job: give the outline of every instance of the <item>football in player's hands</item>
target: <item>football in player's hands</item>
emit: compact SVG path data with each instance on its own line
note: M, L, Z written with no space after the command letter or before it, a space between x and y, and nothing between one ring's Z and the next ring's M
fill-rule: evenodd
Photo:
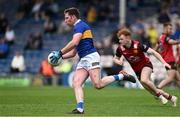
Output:
M50 54L48 56L48 61L51 65L56 66L58 66L61 62L62 58L62 54L58 51L54 51L50 52Z

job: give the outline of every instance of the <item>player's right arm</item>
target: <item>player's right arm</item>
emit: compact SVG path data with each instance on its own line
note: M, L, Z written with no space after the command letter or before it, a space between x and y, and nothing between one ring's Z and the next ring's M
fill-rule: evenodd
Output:
M53 60L55 64L60 58L64 58L62 59L66 58L70 58L74 56L75 56L76 52L74 50L77 45L78 45L80 40L82 36L82 33L75 33L73 36L73 38L64 48L59 51L54 51L56 52L56 56L53 56L51 59L52 62ZM68 55L65 55L66 54Z
M119 46L116 50L116 53L114 57L113 58L114 63L119 64L117 65L122 65L123 63L124 58L120 52L119 50L120 48Z
M113 59L114 63L119 64L117 65L122 65L124 60L124 57L123 56L119 57L115 55Z
M65 54L69 52L75 48L79 43L81 39L82 35L82 33L75 33L73 36L73 38L64 48L60 50L62 54Z

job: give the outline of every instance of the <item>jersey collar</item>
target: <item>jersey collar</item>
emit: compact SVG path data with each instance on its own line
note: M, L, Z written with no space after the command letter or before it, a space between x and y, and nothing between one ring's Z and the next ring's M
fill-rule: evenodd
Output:
M123 47L129 49L129 48L133 48L134 42L135 41L131 40L131 46L128 48L129 47L123 46Z
M168 34L164 33L161 34L163 35L170 36Z
M74 26L82 20L78 19L74 24Z

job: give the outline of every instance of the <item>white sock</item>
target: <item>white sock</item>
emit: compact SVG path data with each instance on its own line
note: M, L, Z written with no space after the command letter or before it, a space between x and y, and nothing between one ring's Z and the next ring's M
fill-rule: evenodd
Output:
M76 109L80 112L83 112L83 109L82 108L78 108Z
M113 75L114 79L117 81L119 81L123 79L124 75L122 74L116 74L118 75Z

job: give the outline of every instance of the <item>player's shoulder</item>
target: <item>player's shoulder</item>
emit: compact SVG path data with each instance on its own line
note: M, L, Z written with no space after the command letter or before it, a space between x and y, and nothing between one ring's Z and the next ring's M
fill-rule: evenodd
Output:
M160 40L164 40L169 36L167 34L163 33L160 35Z
M140 41L136 40L132 40L133 44L140 44Z
M79 22L75 24L74 29L75 34L76 33L80 33L78 32L82 33L88 30L91 30L89 26L88 26L86 22L85 24L85 22L80 20Z
M77 28L88 28L89 29L90 28L88 24L85 22L81 20L81 21L77 23L78 24L74 26Z
M120 52L125 50L124 46L119 44L116 51L119 51Z
M137 48L141 45L140 41L136 40L132 40L132 46L133 48Z

